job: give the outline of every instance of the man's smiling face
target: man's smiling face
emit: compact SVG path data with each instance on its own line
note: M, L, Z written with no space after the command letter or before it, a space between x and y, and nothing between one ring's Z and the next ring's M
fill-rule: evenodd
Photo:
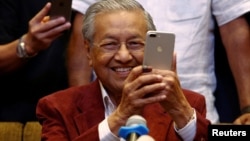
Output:
M142 11L113 11L115 12L104 13L100 14L95 17L95 30L93 42L93 47L90 47L90 55L89 53L90 60L90 64L94 69L98 77L102 82L107 91L112 89L112 93L121 93L124 83L124 81L130 72L133 67L137 66L142 64L143 58L145 40L145 36L147 31L146 21L143 15Z

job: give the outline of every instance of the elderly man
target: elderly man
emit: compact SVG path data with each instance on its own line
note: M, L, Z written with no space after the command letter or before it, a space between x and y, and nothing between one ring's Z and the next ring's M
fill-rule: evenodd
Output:
M94 68L97 78L92 84L78 87L74 87L54 93L39 100L37 107L37 116L43 127L42 140L64 141L68 140L73 141L81 140L88 141L113 141L120 140L118 132L120 128L126 124L127 119L133 115L141 115L146 119L149 130L149 135L158 141L173 140L207 140L207 128L210 123L206 118L206 108L204 96L181 88L178 77L175 71L175 56L173 60L172 70L164 70L147 67L145 72L142 66L144 52L146 31L156 29L150 16L139 3L133 0L104 0L96 3L89 7L84 18L83 33L88 53L89 64Z

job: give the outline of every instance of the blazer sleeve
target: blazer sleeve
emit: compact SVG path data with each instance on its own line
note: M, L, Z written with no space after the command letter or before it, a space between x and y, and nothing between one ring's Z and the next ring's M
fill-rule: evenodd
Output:
M188 100L192 107L196 110L197 124L196 134L194 140L197 141L204 140L208 140L208 127L211 123L206 117L206 108L205 97L202 95L198 93L188 90L184 90L184 92L186 95L187 100Z
M95 125L83 132L81 132L78 127L77 129L76 126L77 126L72 118L64 115L69 115L67 114L63 114L65 113L65 109L60 108L56 103L51 101L55 101L50 99L51 98L50 96L47 100L46 96L45 98L39 100L36 111L37 117L42 126L42 131L41 140L46 141L99 141L98 130L98 124Z

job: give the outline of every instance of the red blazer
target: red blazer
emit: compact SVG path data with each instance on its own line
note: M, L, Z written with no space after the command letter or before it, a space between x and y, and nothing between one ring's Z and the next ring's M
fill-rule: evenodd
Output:
M95 81L89 85L69 88L44 97L39 100L36 111L37 117L42 125L42 141L99 141L98 134L98 125L104 118L104 107L101 94L100 87L98 81ZM173 127L173 121L170 117L158 103L152 104L145 107L142 115L147 121L147 126L149 129L149 135L153 137L157 141L174 141L182 139L178 136ZM187 99L190 103L196 110L197 120L197 132L194 140L207 140L208 132L208 126L210 123L205 117L206 113L205 100L203 96L187 90L183 90L185 94Z

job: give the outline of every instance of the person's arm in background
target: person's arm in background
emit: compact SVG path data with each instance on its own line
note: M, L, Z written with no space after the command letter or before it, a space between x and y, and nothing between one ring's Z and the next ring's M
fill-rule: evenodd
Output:
M64 31L70 28L71 24L68 22L66 22L64 18L59 18L48 21L45 23L42 22L45 16L46 16L50 9L51 5L51 3L47 3L39 13L29 21L29 31L25 34L23 36L22 40L24 41L27 54L31 56L36 54L40 52L39 51L47 49L50 45L52 41L61 35L62 35L63 31ZM25 59L21 58L18 57L16 51L17 46L18 46L19 41L18 39L16 40L6 44L0 45L0 75L4 75L6 73L16 70L20 67L26 62Z
M83 19L83 14L76 12L73 21L72 25L72 29L70 37L70 39L67 52L67 68L68 72L69 84L70 86L74 86L86 84L90 82L91 80L92 69L91 68L88 63L87 54L86 56L87 50L84 46L82 31Z
M244 17L245 16L242 16L224 25L220 26L220 32L222 39L224 45L226 50L229 63L231 69L235 80L239 98L240 108L242 109L248 106L250 106L250 56L250 29L249 25ZM248 114L243 114L237 118L234 122L234 123L239 124L250 124L250 110Z

